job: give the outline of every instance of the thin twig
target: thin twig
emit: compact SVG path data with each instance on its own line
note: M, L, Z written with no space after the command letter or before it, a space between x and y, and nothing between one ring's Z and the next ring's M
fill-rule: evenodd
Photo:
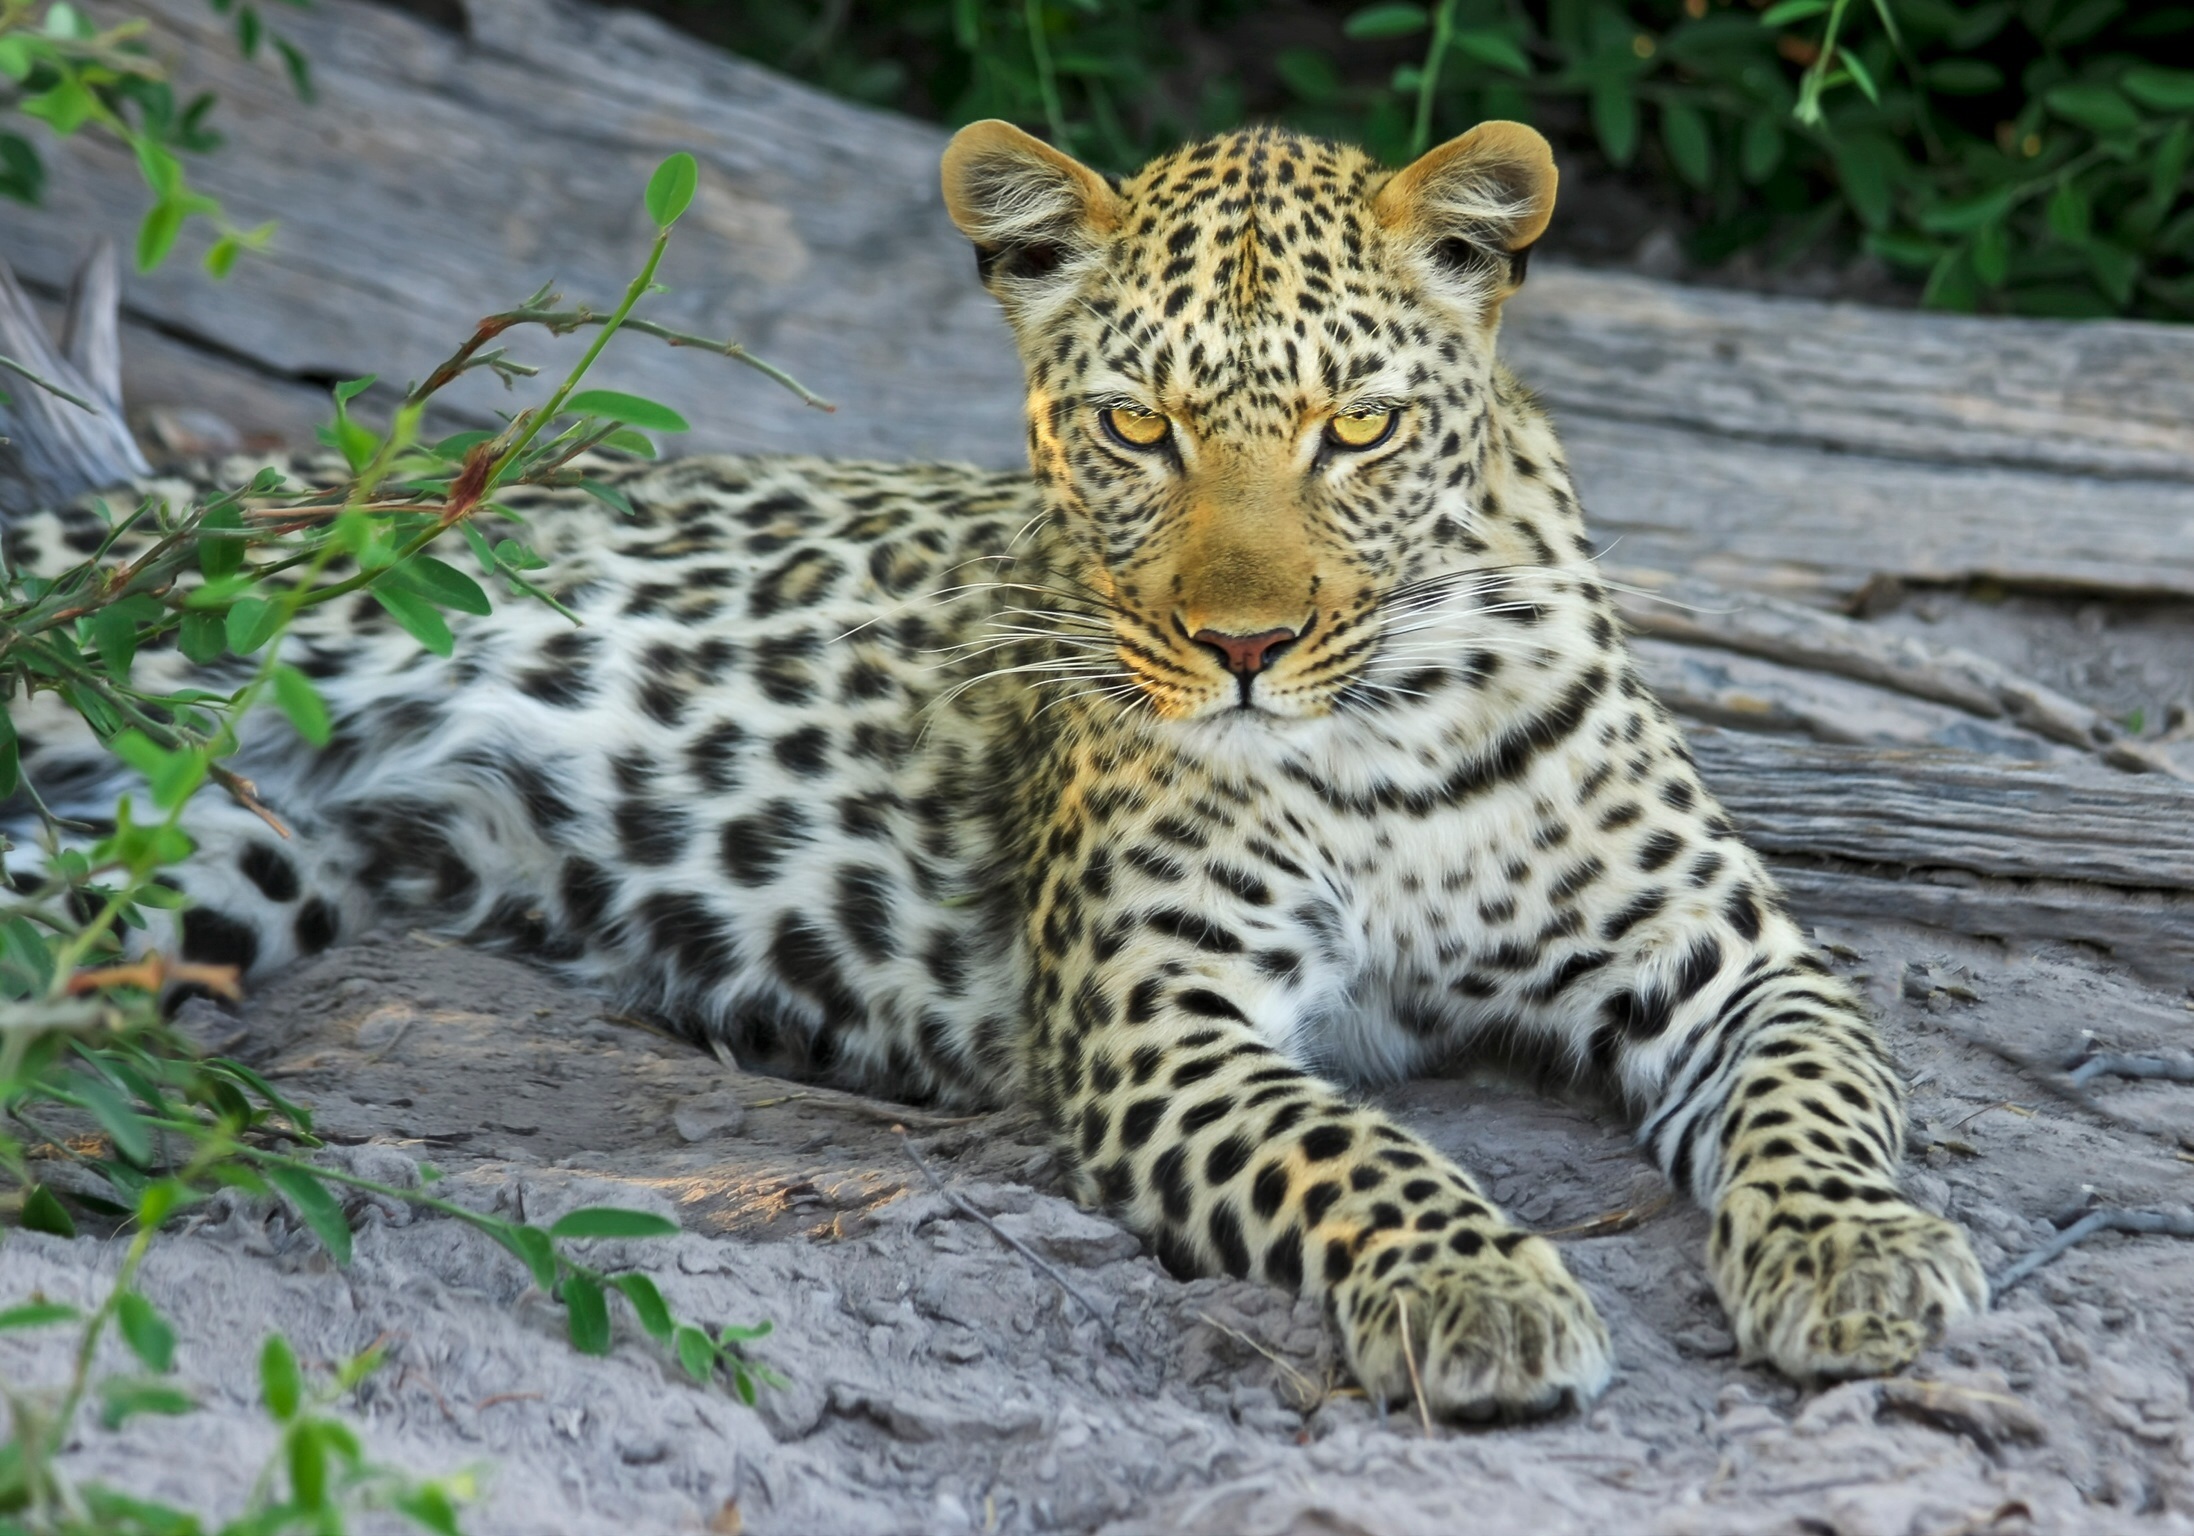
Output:
M1408 1314L1408 1292L1396 1292L1396 1302L1405 1360L1425 1438L1430 1439L1435 1436L1419 1369L1415 1359Z
M2194 1058L2118 1053L2100 1053L2078 1061L2070 1073L2071 1083L2083 1087L2099 1076L2110 1075L2134 1079L2194 1082Z
M2107 1231L2138 1235L2165 1235L2194 1239L2194 1211L2169 1212L2120 1209L2102 1209L2090 1213L2005 1268L1991 1283L1992 1296L1998 1299L2045 1265L2095 1234Z
M47 392L84 410L96 413L97 408L90 402L45 378L15 359L5 354L0 354L0 367L25 379Z
M1667 1209L1673 1201L1673 1195L1665 1191L1650 1200L1567 1226L1540 1232L1543 1237L1595 1238L1612 1235L1633 1229Z
M1301 1400L1298 1412L1308 1415L1330 1394L1329 1390L1316 1387L1304 1373L1271 1348L1249 1335L1222 1322L1208 1314L1199 1312L1195 1316L1199 1321L1244 1345L1264 1358L1278 1370L1292 1387Z
M1095 1322L1106 1339L1127 1358L1139 1365L1143 1363L1138 1353L1127 1346L1115 1332L1108 1317L1059 1270L1028 1246L998 1226L994 1220L945 1184L916 1150L904 1126L894 1126L910 1159L935 1191L957 1210L985 1227L1000 1241L1053 1281L1082 1307Z

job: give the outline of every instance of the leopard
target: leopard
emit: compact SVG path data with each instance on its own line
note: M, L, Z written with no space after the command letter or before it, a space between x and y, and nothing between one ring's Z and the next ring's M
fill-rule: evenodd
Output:
M180 913L155 913L144 942L259 977L397 916L552 965L757 1066L912 1102L1024 1109L1048 1128L1072 1196L1123 1221L1175 1275L1256 1279L1320 1304L1364 1393L1468 1423L1580 1410L1612 1380L1611 1335L1552 1241L1506 1215L1469 1171L1371 1100L1372 1089L1482 1054L1531 1063L1627 1115L1644 1156L1711 1217L1705 1264L1742 1356L1809 1383L1899 1370L1988 1297L1965 1233L1902 1192L1903 1082L1861 998L1812 947L1634 665L1548 413L1495 356L1499 322L1552 215L1559 175L1547 140L1526 125L1487 121L1395 170L1360 149L1264 125L1197 140L1114 178L999 120L961 129L943 155L943 202L1015 338L1027 379L1027 471L774 457L603 458L593 472L630 510L570 488L508 492L557 607L511 599L456 622L452 654L427 651L366 593L302 611L281 644L326 700L332 733L317 750L270 708L250 717L234 763L289 834L214 793L189 803ZM63 705L46 693L14 703L25 778L62 818L110 814L121 770ZM18 569L61 569L106 535L93 507L23 519L5 545ZM234 687L250 662L195 664L156 646L138 659L155 681Z

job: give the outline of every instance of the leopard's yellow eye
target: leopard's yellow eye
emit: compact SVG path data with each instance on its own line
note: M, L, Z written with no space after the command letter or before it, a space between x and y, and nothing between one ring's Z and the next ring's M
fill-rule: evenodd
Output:
M1123 445L1139 449L1148 449L1162 444L1171 433L1170 422L1164 415L1131 407L1114 407L1101 411L1101 421L1108 433Z
M1336 416L1329 422L1328 431L1334 443L1352 449L1367 449L1385 441L1392 431L1399 413L1392 410L1362 410Z

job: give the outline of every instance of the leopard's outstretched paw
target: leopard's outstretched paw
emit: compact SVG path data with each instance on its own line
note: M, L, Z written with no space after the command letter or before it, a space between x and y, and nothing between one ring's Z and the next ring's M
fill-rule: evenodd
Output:
M1765 1361L1800 1382L1884 1374L1906 1365L1951 1324L1987 1306L1987 1281L1961 1228L1900 1201L1859 1211L1822 1204L1817 1210L1780 1206L1746 1238L1742 1221L1726 1244L1720 1234L1732 1229L1719 1223L1712 1257L1716 1280L1745 1358Z
M1333 1296L1350 1364L1367 1394L1390 1403L1412 1402L1420 1382L1427 1410L1438 1418L1474 1421L1529 1418L1584 1405L1606 1388L1612 1369L1611 1340L1592 1303L1547 1240L1512 1230L1487 1235L1467 1254L1455 1247L1456 1234L1424 1254L1425 1243L1406 1232L1367 1249Z

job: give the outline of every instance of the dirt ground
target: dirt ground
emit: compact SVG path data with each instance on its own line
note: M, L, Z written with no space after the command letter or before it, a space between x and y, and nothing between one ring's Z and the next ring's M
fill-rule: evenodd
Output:
M2194 1532L2194 1244L2106 1235L2059 1258L1895 1379L1806 1392L1738 1362L1702 1269L1703 1218L1677 1203L1605 1113L1466 1075L1406 1083L1381 1096L1424 1133L1480 1170L1508 1209L1559 1238L1610 1322L1622 1364L1610 1392L1582 1416L1472 1433L1378 1412L1344 1386L1318 1313L1254 1282L1172 1280L1130 1233L1061 1199L1038 1127L1011 1112L957 1121L744 1073L515 961L392 930L285 976L237 1015L193 1003L189 1026L313 1105L341 1163L395 1181L430 1161L456 1200L537 1220L601 1200L675 1213L687 1231L676 1239L597 1244L596 1263L646 1270L680 1312L705 1323L774 1321L759 1354L788 1380L753 1408L692 1384L625 1319L609 1359L582 1359L561 1342L561 1316L502 1249L456 1222L360 1200L356 1261L341 1271L278 1205L226 1197L152 1251L143 1286L180 1327L179 1371L203 1410L82 1436L68 1468L215 1513L237 1509L272 1438L256 1399L256 1349L275 1327L323 1365L385 1337L390 1359L351 1407L375 1457L425 1474L478 1465L487 1491L465 1521L474 1533L795 1532L1662 1532L1705 1533ZM2029 953L1887 925L1819 933L1873 996L1915 1089L1912 1183L1921 1201L1965 1221L1993 1273L2088 1204L2173 1208L2189 1199L2194 1090L2102 1079L2084 1103L2049 1069L2089 1029L2112 1048L2168 1048L2187 1033L2192 1004L2068 954ZM0 1251L0 1295L89 1298L119 1261L118 1242L13 1233ZM5 1334L0 1369L13 1381L61 1372L59 1337ZM915 1158L1057 1272L1048 1276L928 1186Z

